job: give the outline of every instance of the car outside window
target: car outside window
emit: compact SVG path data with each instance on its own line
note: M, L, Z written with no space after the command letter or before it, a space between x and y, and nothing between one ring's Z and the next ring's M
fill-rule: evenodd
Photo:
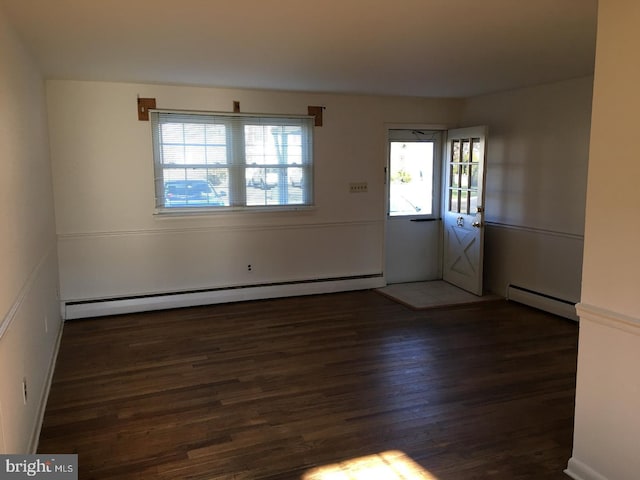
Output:
M166 207L181 207L204 206L225 206L226 193L222 191L218 192L207 180L165 180L164 184L165 186L164 202Z

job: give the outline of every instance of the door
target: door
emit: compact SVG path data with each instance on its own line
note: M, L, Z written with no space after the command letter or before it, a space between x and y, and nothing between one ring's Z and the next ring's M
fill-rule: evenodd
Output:
M477 295L482 295L484 223L484 184L485 152L487 131L487 127L473 127L448 131L445 157L445 181L443 215L444 242L443 247L443 279L448 282Z
M440 222L441 174L441 131L389 129L389 151L386 181L387 187L387 210L385 256L385 279L387 284L432 280L441 278L440 246L441 230Z

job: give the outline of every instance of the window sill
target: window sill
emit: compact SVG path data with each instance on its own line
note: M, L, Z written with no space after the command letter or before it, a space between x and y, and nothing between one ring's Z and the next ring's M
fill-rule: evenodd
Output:
M205 208L193 207L195 208L156 208L153 215L158 218L192 217L213 216L235 214L251 214L274 213L306 212L315 210L316 207L312 205L292 205L288 206L268 206L246 207L227 207Z

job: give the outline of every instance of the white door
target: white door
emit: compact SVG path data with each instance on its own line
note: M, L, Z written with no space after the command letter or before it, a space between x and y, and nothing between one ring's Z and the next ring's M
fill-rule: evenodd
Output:
M441 131L413 130L389 130L389 153L386 182L388 187L385 256L385 279L387 284L432 280L441 278L440 247L441 243L440 206L441 190L440 185L441 173Z
M444 244L443 249L443 279L448 282L477 295L482 295L484 220L484 178L487 126L452 130L448 132L444 165L445 171L445 187L443 213Z

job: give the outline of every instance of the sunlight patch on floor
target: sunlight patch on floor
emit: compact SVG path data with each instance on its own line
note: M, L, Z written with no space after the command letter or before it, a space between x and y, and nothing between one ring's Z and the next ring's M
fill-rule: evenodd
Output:
M301 480L439 480L401 451L387 451L381 453L365 456L315 468L304 473Z

